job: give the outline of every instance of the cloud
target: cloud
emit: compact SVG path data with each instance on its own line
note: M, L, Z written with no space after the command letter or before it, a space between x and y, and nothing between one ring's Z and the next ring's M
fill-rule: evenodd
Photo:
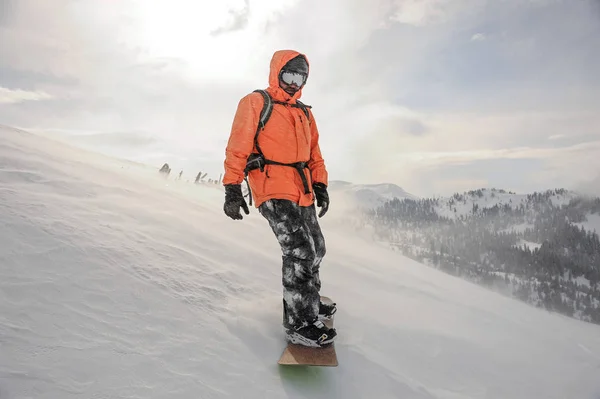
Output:
M564 134L555 134L548 137L549 140L560 140L566 138L566 135Z
M398 122L398 127L400 131L404 131L412 135L417 136L421 136L430 132L430 129L421 121L417 119L405 119Z
M35 92L17 89L15 90L8 89L0 86L0 104L14 104L27 101L39 101L48 99L52 98L49 94L42 92Z
M481 33L477 33L473 35L470 40L473 41L482 41L486 40L486 38L485 34Z
M391 20L399 23L421 27L429 25L443 24L453 20L460 14L472 14L477 12L485 5L485 1L481 0L429 0L425 1L419 0L397 0L393 2L395 6L395 11L392 16Z
M600 197L600 173L595 178L591 179L583 179L573 188L580 192L588 195Z
M242 30L248 25L249 21L250 9L249 4L249 0L245 0L244 5L240 10L232 9L229 10L230 20L227 25L222 26L210 32L212 36L218 36L229 32L233 32L237 31Z
M428 166L445 166L453 164L464 164L482 160L505 159L553 159L560 156L574 155L584 153L593 153L600 150L600 141L584 143L562 148L540 148L522 147L495 149L482 149L466 151L459 151L445 152L441 151L419 152L411 152L402 156L408 162L419 162Z
M0 121L26 128L105 132L144 132L173 147L173 152L189 159L202 153L203 169L213 168L216 175L221 171L225 145L239 98L253 90L266 86L271 54L279 48L295 48L308 54L312 74L301 98L312 106L321 134L321 144L332 178L340 180L391 181L420 194L459 182L500 182L515 186L554 184L553 173L567 183L567 173L593 168L597 163L586 143L598 141L600 86L596 73L600 69L598 9L591 0L576 2L559 1L411 0L357 0L253 2L234 0L218 2L121 0L118 7L107 7L99 0L54 0L52 4L31 0L11 1L10 13L0 14L0 87L10 91L10 99L46 94L44 101L2 102ZM531 174L513 174L506 179L494 169L530 159ZM444 168L461 175L444 175ZM473 45L482 38L486 45Z
M451 177L437 182L439 184L431 185L435 187L431 189L433 196L442 195L447 195L451 193L462 192L476 189L481 188L485 188L490 186L489 180L484 178L452 178Z
M13 15L17 0L0 0L0 27L6 23Z

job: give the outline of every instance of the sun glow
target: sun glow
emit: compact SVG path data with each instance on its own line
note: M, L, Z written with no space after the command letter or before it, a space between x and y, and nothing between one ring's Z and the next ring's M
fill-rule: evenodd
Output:
M209 77L214 79L230 77L239 69L240 61L251 62L257 49L261 47L261 33L265 24L273 14L295 1L280 2L276 4L266 1L248 3L244 0L221 0L217 2L186 0L173 0L169 2L140 0L135 0L134 16L136 27L135 31L136 41L144 49L147 56L153 58L171 58L183 61L192 70L194 75Z

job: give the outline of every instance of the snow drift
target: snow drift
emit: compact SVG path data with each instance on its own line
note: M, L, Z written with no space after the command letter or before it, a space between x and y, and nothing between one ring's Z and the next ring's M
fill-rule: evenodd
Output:
M323 293L332 297L340 306L335 323L340 335L336 345L340 365L336 368L283 368L275 364L284 346L281 322L280 250L267 225L255 209L242 221L230 221L222 212L223 191L216 185L196 185L161 178L154 167L111 159L16 130L0 128L0 350L0 398L368 398L600 398L600 327L542 311L426 267L336 227L335 222L321 219L329 250L322 267Z

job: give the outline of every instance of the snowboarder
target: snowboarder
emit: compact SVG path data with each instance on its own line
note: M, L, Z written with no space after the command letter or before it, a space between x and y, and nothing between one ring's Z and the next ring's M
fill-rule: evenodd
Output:
M331 305L320 302L320 287L319 268L326 251L324 238L318 222L314 200L320 208L319 217L324 216L329 206L329 198L327 190L328 175L318 142L319 134L315 120L310 107L298 101L309 74L309 64L305 55L293 50L279 50L273 54L270 64L269 84L267 90L258 90L243 97L238 105L225 153L223 184L226 192L224 206L225 214L236 221L243 218L240 209L249 215L249 210L242 192L241 184L245 179L248 185L250 205L255 200L255 206L268 222L280 245L283 256L282 274L284 315L283 322L288 340L308 346L320 346L333 342L337 334L335 329L326 327L322 320L331 317L336 310L335 303Z

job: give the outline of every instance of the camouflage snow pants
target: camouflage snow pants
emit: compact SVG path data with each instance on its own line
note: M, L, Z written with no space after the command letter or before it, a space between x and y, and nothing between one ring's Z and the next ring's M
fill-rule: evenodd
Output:
M319 276L319 268L326 251L324 238L318 222L315 206L302 207L292 201L279 199L270 199L259 206L259 211L268 221L281 247L283 264L282 273L284 316L283 325L297 327L307 325L318 318L321 284Z

